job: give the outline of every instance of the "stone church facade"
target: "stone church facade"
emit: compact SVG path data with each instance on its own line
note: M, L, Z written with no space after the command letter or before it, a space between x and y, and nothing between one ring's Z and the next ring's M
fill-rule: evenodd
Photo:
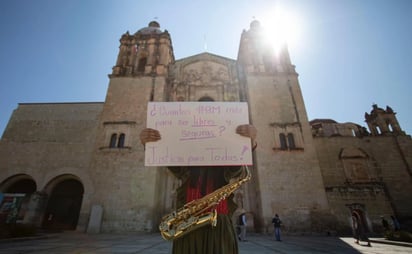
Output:
M125 33L121 36L118 58L111 74L105 101L80 103L21 103L13 113L0 142L0 193L24 193L19 221L47 229L77 230L91 232L125 232L156 231L161 217L175 209L175 189L181 184L163 167L144 167L144 149L139 140L139 133L146 125L147 103L151 101L196 101L203 100L248 102L250 122L258 129L258 147L253 154L252 180L234 193L238 207L246 209L251 231L268 232L272 230L271 219L276 212L280 215L288 232L350 232L351 213L358 212L371 231L380 231L380 216L396 215L403 225L410 225L412 217L411 185L412 144L411 137L402 130L391 107L383 109L374 104L370 113L364 113L369 130L355 123L338 123L330 119L308 120L297 74L285 46L277 54L263 42L260 23L256 20L242 33L237 60L206 53L175 60L170 34L154 21L134 34Z

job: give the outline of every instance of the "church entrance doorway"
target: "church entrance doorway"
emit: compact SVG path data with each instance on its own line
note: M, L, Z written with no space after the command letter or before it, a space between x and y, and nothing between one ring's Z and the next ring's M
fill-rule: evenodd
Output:
M365 210L365 204L354 203L352 204L345 205L350 209L351 221L351 225L354 235L357 235L365 239L368 237L365 235L372 231L370 227L369 226L367 214Z
M51 230L75 230L78 222L82 201L84 190L83 186L81 182L75 179L65 179L55 184L49 195L49 199L46 207L45 216L43 220L43 228Z

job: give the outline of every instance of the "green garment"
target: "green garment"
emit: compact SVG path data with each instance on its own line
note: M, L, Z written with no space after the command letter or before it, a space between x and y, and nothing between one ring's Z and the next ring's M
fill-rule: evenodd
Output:
M238 254L238 244L235 231L231 219L228 215L218 214L217 221L217 226L215 227L208 225L197 229L184 236L173 241L173 254Z
M230 254L238 254L238 245L235 230L231 218L237 207L233 200L233 193L227 199L229 214L218 214L217 219L217 226L213 227L210 225L204 226L197 229L184 236L173 241L173 254ZM191 180L193 178L203 174L211 174L215 177L216 189L225 185L228 184L231 178L239 176L241 173L241 167L233 166L229 167L169 167L170 171L177 177L183 181L183 184L177 190L177 207L180 208L186 203L186 193L187 187Z

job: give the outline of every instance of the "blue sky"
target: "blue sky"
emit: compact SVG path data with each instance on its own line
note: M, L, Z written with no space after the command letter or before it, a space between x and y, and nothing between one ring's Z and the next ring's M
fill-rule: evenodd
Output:
M391 106L396 113L401 126L408 134L412 134L411 99L412 85L410 79L412 72L412 1L404 0L303 0L273 1L253 0L165 1L155 0L147 1L125 0L5 0L0 2L0 26L1 30L0 51L0 134L2 134L13 111L21 103L48 102L104 102L111 71L117 57L120 36L127 31L133 33L145 26L156 17L162 29L166 29L171 33L176 60L204 52L206 44L208 52L236 60L241 31L248 28L254 16L267 29L271 29L263 21L273 16L277 7L293 14L299 25L299 39L288 46L292 61L296 66L309 119L320 118L330 118L340 122L353 122L365 126L363 113L371 111L373 102L382 107Z

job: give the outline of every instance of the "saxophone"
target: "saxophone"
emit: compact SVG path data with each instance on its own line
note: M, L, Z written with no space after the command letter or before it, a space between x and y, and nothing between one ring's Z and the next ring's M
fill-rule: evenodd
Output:
M243 174L237 181L230 183L199 199L194 200L186 204L181 208L163 217L159 226L160 233L165 240L174 240L185 235L190 232L202 226L209 225L216 226L217 222L217 212L214 207L219 204L219 202L225 199L247 181L252 177L247 165L242 166Z

